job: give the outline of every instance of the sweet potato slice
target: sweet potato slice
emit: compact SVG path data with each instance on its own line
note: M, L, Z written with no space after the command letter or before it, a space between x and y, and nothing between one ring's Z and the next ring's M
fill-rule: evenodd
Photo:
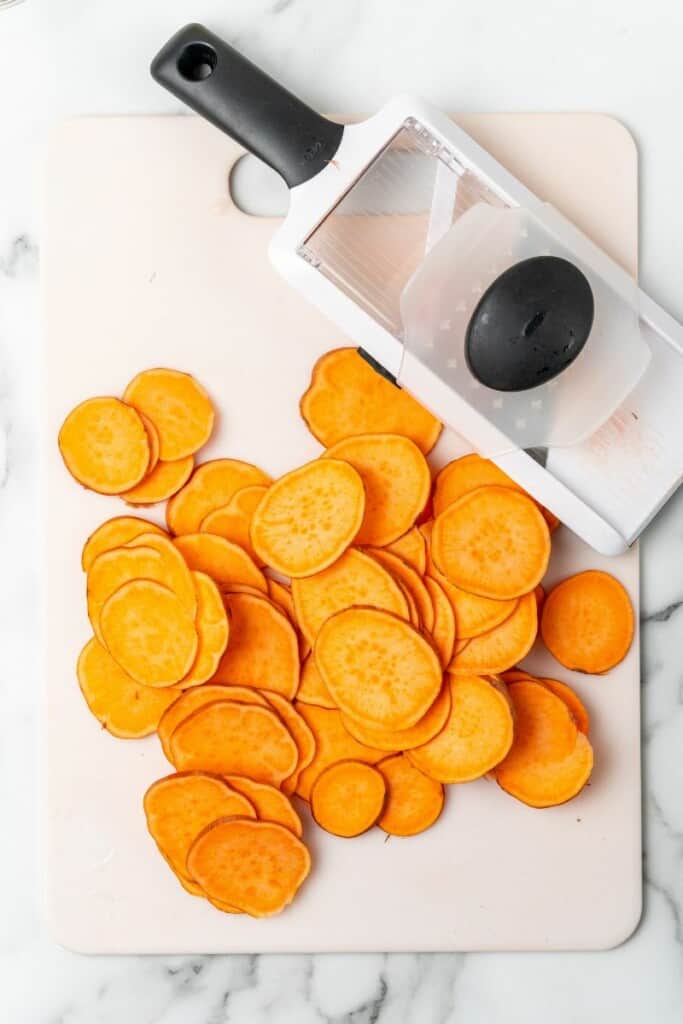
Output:
M153 470L147 474L143 480L133 488L125 492L122 496L128 504L144 506L157 504L168 499L178 492L185 484L191 475L194 463L194 456L188 456L183 459L172 461L159 461Z
M440 816L444 803L444 790L442 784L426 775L417 768L405 754L398 754L381 761L376 769L384 776L387 793L384 808L377 824L386 834L405 837L415 835L430 828Z
M417 526L414 526L395 541L387 546L387 550L396 555L413 568L422 576L426 574L427 562L426 542L425 538Z
M283 611L296 630L299 640L300 657L302 661L310 654L311 644L300 629L296 613L291 587L278 580L267 577L268 595L273 602Z
M459 640L466 640L493 629L511 615L517 604L516 598L503 601L475 595L456 586L438 569L431 556L431 539L433 528L433 522L426 522L420 526L420 530L425 539L427 552L427 574L434 579L444 590L454 612L456 620L456 629Z
M91 712L98 720L104 729L114 736L126 739L142 738L154 732L165 711L173 702L177 694L172 688L156 689L138 684L124 672L94 636L88 642L82 650L77 663L77 675L80 688Z
M369 608L352 608L337 613L325 622L317 635L314 651L317 666L334 700L343 712L358 720L393 730L410 728L425 714L436 698L442 685L442 670L437 654L429 642L406 622L387 612Z
M431 486L431 473L424 455L410 438L396 434L368 434L346 438L329 448L323 457L346 461L360 473L365 489L365 511L363 521L356 538L356 544L381 547L396 541L410 529L427 502Z
M267 592L267 585L263 574L243 548L234 543L209 533L196 533L176 537L174 543L191 569L206 573L221 587L243 584L265 593Z
M519 599L516 609L503 623L492 630L470 640L465 648L455 655L449 667L450 672L460 675L496 675L514 666L526 656L535 642L538 625L537 608L534 594L530 593Z
M550 653L567 668L593 674L602 674L620 663L629 651L634 633L634 614L629 596L621 583L608 573L592 569L567 578L553 588L546 598L541 619L541 636Z
M271 690L281 694L290 699L294 698L299 685L300 665L297 634L285 615L266 598L244 593L224 594L224 600L231 622L231 632L230 641L215 674L214 681Z
M213 677L227 646L229 638L229 622L222 595L210 577L201 572L193 572L192 576L195 584L197 599L197 613L195 621L198 637L198 646L196 658L188 674L177 684L177 688L186 689L204 684Z
M135 516L120 516L108 520L101 524L88 538L83 548L81 559L81 564L84 571L88 572L95 558L102 553L127 544L139 535L147 533L156 533L163 536L167 536L164 530L148 520Z
M466 494L483 486L503 486L522 492L524 491L519 485L493 462L475 453L471 453L449 462L438 474L435 481L433 499L434 515L438 516L447 508Z
M143 421L135 409L113 397L98 397L84 401L69 413L59 432L58 444L64 462L71 475L85 487L103 494L121 494L138 484L146 474L150 459L150 445Z
M295 793L305 800L309 800L312 785L321 772L330 765L339 761L351 759L370 764L374 764L386 757L386 751L371 747L354 739L343 725L340 712L297 702L295 706L309 726L315 738L316 752L313 760L309 766L300 773Z
M534 589L546 572L550 553L550 538L547 524L533 501L524 494L508 487L488 486L467 493L438 516L433 526L431 552L436 566L455 585L480 596L504 600L518 597Z
M277 823L236 818L224 818L208 826L193 843L187 859L187 868L214 904L227 904L255 917L265 917L279 913L291 902L310 871L310 855L303 842L288 829Z
M238 490L226 505L209 513L202 521L199 531L215 534L242 546L254 561L261 566L263 565L253 548L250 537L250 525L253 514L261 499L268 489L265 485L252 485Z
M160 440L158 431L150 419L138 410L141 419L147 434L150 451L150 455L147 470L147 477L154 470L160 459Z
M211 703L228 700L234 702L269 707L266 699L257 691L251 688L225 685L212 683L188 690L179 695L177 690L172 691L176 694L176 699L161 716L158 724L157 731L163 752L168 760L173 764L170 743L171 736L177 725L197 709Z
M429 594L434 611L434 622L431 632L433 641L439 655L441 663L444 668L449 664L453 656L456 637L456 621L453 609L444 590L437 581L429 577L424 577L424 584Z
M302 667L299 687L296 696L298 702L329 709L336 709L336 704L328 690L317 668L312 652L304 661Z
M170 532L176 535L192 534L199 532L202 522L210 512L226 506L237 491L251 485L269 485L271 481L269 476L259 468L249 463L233 459L219 459L206 462L197 467L187 484L169 501L166 511L167 524Z
M308 576L321 571L336 561L353 541L362 523L365 507L365 491L361 477L349 463L329 458L313 461L283 476L271 486L254 513L251 524L251 542L260 559L274 569L292 578Z
M270 785L241 776L227 774L225 778L230 787L248 798L255 808L258 819L278 823L292 832L301 839L303 832L301 820L288 797L280 790Z
M215 416L213 406L205 389L189 374L166 368L157 368L141 372L130 382L124 393L124 400L150 419L158 431L160 442L160 458L164 461L175 461L193 454L207 442L213 430Z
M310 800L312 815L317 824L326 831L341 837L348 838L360 835L375 824L383 810L386 794L386 783L380 771L364 762L348 760L331 765L318 776L312 788Z
M124 584L105 602L100 615L100 624L105 645L112 656L133 679L148 686L173 686L188 673L196 657L198 638L193 619L176 595L166 587L146 579L140 579Z
M99 641L104 644L100 621L102 608L110 596L124 584L136 579L146 579L155 581L172 589L169 578L168 568L159 552L149 546L139 546L134 548L124 547L103 552L94 559L90 567L87 578L87 610L89 619L94 632Z
M193 882L186 866L188 852L195 839L209 823L228 815L238 815L256 820L256 809L247 796L233 788L220 777L202 772L188 772L170 775L155 782L147 789L143 801L148 830L173 871L185 881Z
M515 682L521 679L533 679L534 677L528 672L522 669L512 668L499 673L498 674L500 678L506 685L510 683Z
M478 676L451 677L451 711L445 726L437 736L426 744L407 752L407 756L418 769L441 783L461 783L470 781L485 775L506 756L512 744L514 727L511 706L503 687Z
M144 548L150 548L158 552L162 559L165 574L163 579L158 580L174 592L187 610L194 618L197 614L198 608L198 600L194 577L183 556L170 538L153 533L139 535L129 541L126 547L131 549Z
M223 700L200 707L179 723L171 734L170 747L172 762L178 771L197 769L223 775L233 774L242 775L277 786L295 771L298 761L298 748L280 717L271 708Z
M406 620L410 617L408 604L403 592L391 574L374 557L351 547L330 567L314 575L292 581L291 589L297 621L309 643L313 643L322 624L332 615L348 607L361 605L385 609Z
M574 718L579 731L588 736L590 729L590 719L588 711L583 702L576 692L568 685L561 681L549 678L543 677L539 680L541 682L565 702Z
M413 726L404 730L390 730L369 726L342 714L342 723L349 733L357 740L372 747L382 749L388 752L404 751L423 745L435 737L445 726L451 710L451 686L445 681L438 696L424 716Z
M314 368L311 383L300 403L301 414L312 433L326 448L347 437L362 434L387 432L405 435L413 440L424 454L428 453L436 442L441 431L441 423L405 391L397 387L379 374L352 348L341 348L327 353L319 359Z
M420 623L427 632L431 632L434 625L434 608L428 591L419 573L411 566L398 556L389 551L377 548L369 548L366 552L377 561L395 577L412 596L419 616Z
M593 764L593 752L589 739L580 732L566 703L541 682L530 680L519 680L510 686L509 691L515 714L515 740L505 759L496 767L495 776L498 783L506 792L532 807L547 807L564 803L578 794L589 779Z
M262 690L262 694L282 720L294 740L298 750L298 762L295 770L289 778L284 780L282 784L283 792L289 795L294 791L297 777L313 760L316 748L314 736L307 723L290 701L274 691Z

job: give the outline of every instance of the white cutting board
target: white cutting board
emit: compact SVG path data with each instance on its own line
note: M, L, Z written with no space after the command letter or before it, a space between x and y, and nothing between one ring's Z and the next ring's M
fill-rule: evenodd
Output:
M140 800L148 784L170 771L155 738L120 742L101 730L85 706L75 679L75 658L89 634L79 557L83 540L103 519L126 511L123 502L84 491L67 475L57 454L56 433L68 409L89 395L121 393L130 377L144 367L167 365L192 372L209 388L220 413L219 430L204 457L233 456L254 461L275 475L318 454L320 448L299 419L297 405L318 355L348 341L275 276L266 259L266 245L275 223L243 215L230 201L227 178L240 150L217 131L192 117L83 119L66 123L54 135L49 155L42 264L45 320L43 475L44 514L45 652L43 691L46 759L42 803L46 909L55 940L83 952L174 953L285 951L586 949L613 946L633 931L641 909L640 740L638 638L625 662L605 678L572 677L539 650L529 663L574 683L591 710L597 766L590 787L568 806L540 811L526 808L486 780L449 789L446 811L438 825L420 837L389 840L377 829L354 841L327 836L305 819L315 867L294 905L279 917L263 920L222 914L180 889L147 834ZM519 176L579 223L625 265L635 271L637 241L636 154L628 134L610 118L580 115L486 115L457 119ZM602 565L621 577L637 604L638 552L606 561L562 529L556 539L552 575ZM435 466L467 446L452 433L440 442Z

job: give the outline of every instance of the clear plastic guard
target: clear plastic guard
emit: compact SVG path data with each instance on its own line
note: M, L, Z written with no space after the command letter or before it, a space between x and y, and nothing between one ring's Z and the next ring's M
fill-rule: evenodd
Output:
M487 455L498 455L516 449L558 447L576 444L591 435L611 416L643 376L652 355L644 338L639 323L639 292L634 282L631 295L616 294L605 280L584 264L527 210L477 203L453 223L428 253L400 296L405 348L497 429L482 437L480 450ZM595 317L588 341L579 356L555 378L535 388L516 392L502 392L486 387L473 376L465 357L465 341L468 324L483 293L505 270L523 260L540 255L562 257L583 271L593 292Z

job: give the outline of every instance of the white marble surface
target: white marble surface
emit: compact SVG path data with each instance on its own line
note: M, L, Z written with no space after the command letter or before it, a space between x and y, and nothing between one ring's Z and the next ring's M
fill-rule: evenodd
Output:
M642 281L654 296L683 318L679 233L683 230L680 41L683 35L683 8L672 0L598 0L582 6L574 0L489 0L485 5L455 4L447 0L350 0L334 3L312 0L166 0L142 5L138 0L30 0L0 13L0 511L2 667L0 671L0 789L4 824L0 846L0 1020L18 1024L359 1024L546 1023L605 1022L673 1024L683 1019L683 669L683 492L659 518L642 544L643 590L646 909L641 926L629 943L609 953L310 957L84 958L55 949L41 927L38 909L36 812L39 594L37 504L39 165L49 127L59 118L78 113L175 111L180 108L149 80L145 67L160 42L185 20L205 20L322 109L371 110L391 93L408 87L452 110L603 110L620 116L635 134L642 151Z

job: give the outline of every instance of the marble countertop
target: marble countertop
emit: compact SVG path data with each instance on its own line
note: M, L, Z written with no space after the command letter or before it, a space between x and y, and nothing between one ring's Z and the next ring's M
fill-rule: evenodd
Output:
M4 586L0 586L3 662L0 678L0 787L5 825L0 850L0 1018L10 1024L349 1024L470 1024L604 1022L673 1024L683 1019L683 559L683 491L672 501L642 542L645 853L645 912L638 931L625 945L606 953L212 957L85 958L54 947L40 923L35 807L40 746L37 725L39 599L37 485L39 346L38 284L40 164L50 126L72 113L175 112L181 108L148 79L147 64L161 42L184 21L203 19L321 109L369 111L397 90L413 89L449 110L600 110L620 116L638 139L642 173L642 279L645 289L683 319L680 258L683 228L680 43L683 33L683 7L668 0L597 0L580 17L575 0L464 5L447 1L347 0L346 4L304 0L172 0L142 5L133 0L29 0L0 13L0 538Z

